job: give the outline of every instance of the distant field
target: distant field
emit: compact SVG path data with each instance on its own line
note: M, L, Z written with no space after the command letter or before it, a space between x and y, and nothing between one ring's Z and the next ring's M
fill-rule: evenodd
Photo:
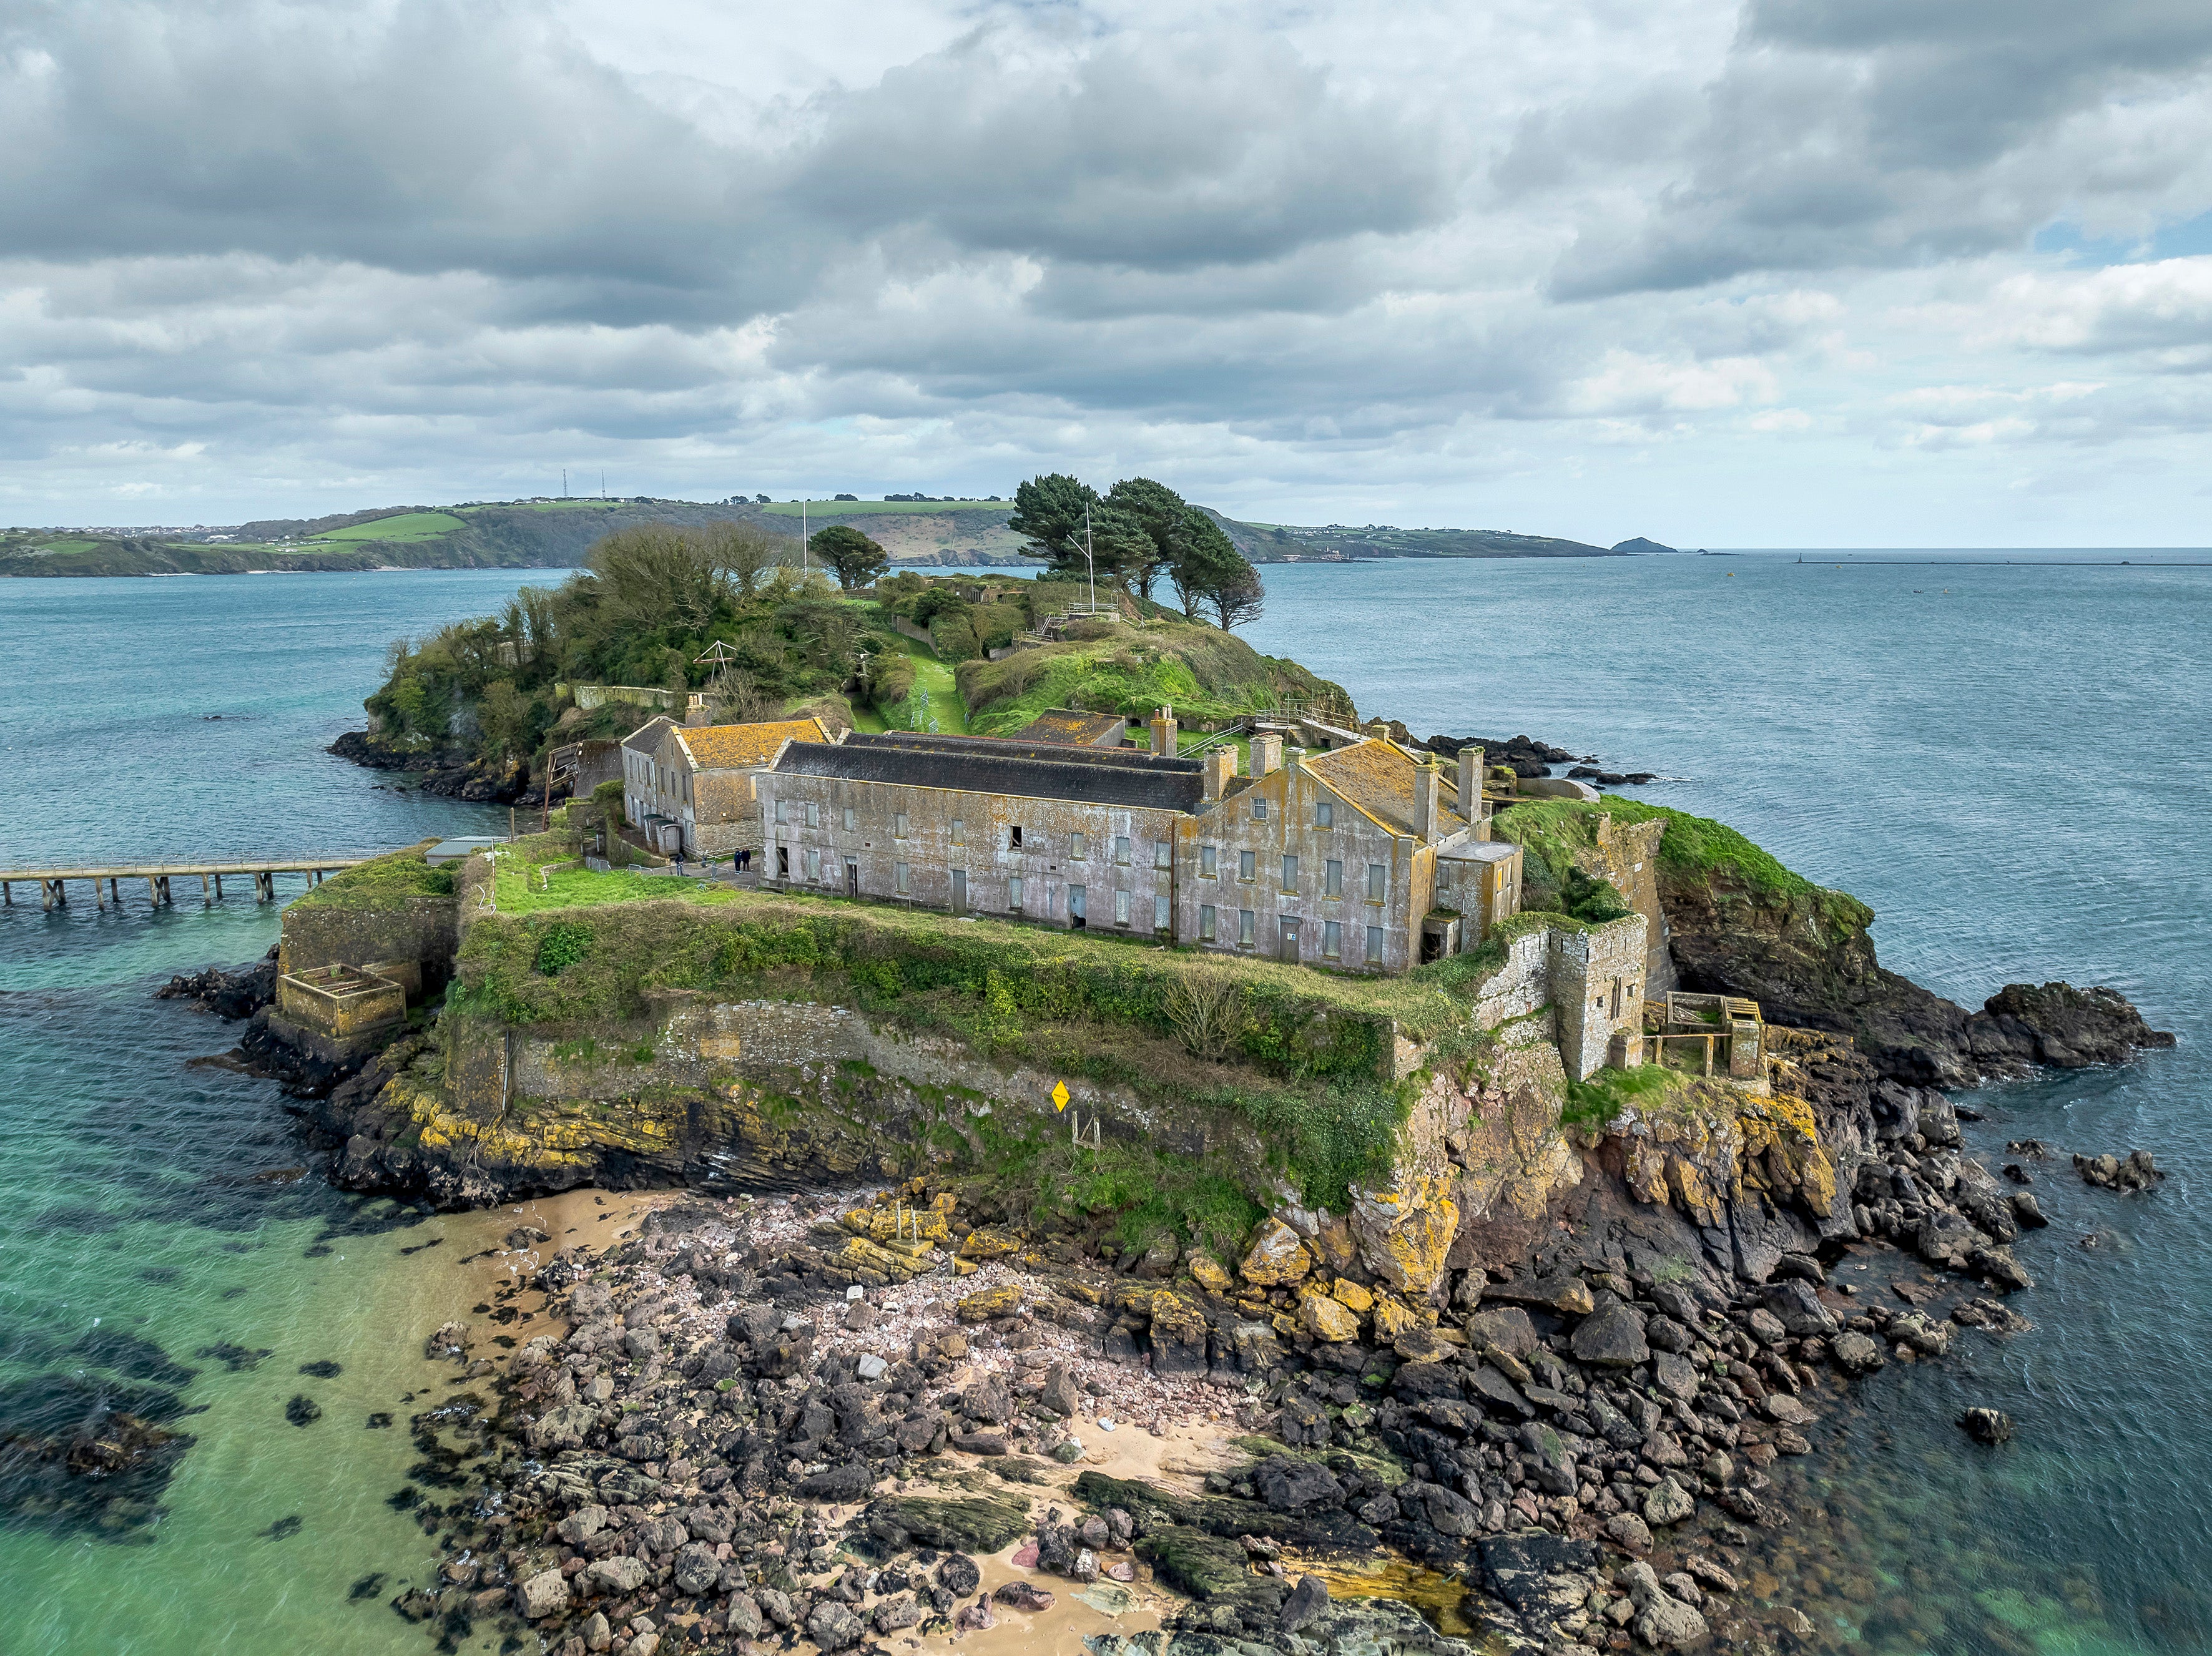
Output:
M969 500L892 501L876 500L842 501L823 500L805 502L807 515L844 516L871 514L911 514L980 510L1012 511L1012 501ZM797 502L775 502L759 508L767 514L796 518L801 515L801 505Z
M499 509L543 512L584 509L614 511L619 509L623 502L594 499L571 499L558 500L520 502L512 504L493 502L488 504ZM473 513L485 509L484 505L455 508L460 512Z
M433 511L405 513L330 531L313 538L319 542L384 540L388 541L417 541L435 539L468 526L462 519L447 513Z

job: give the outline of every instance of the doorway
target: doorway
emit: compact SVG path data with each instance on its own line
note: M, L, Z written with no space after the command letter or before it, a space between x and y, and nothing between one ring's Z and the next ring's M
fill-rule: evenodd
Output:
M848 858L844 862L846 893L848 897L858 898L860 895L860 878L856 859Z
M1086 888L1079 884L1071 884L1067 889L1069 918L1072 929L1085 929L1087 925Z
M1285 916L1280 919L1279 959L1287 963L1300 963L1299 920L1294 917Z
M951 871L952 891L952 911L957 913L964 913L968 911L967 877L964 870L955 870Z
M779 879L788 880L790 873L790 852L787 846L779 846L776 850L776 873Z

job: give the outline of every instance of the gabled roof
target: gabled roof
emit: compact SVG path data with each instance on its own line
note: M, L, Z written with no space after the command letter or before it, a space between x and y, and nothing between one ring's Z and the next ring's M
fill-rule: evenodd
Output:
M768 764L785 742L829 744L833 739L817 717L804 719L727 725L677 730L675 734L698 771L747 768Z
M674 725L675 721L664 713L650 719L623 739L622 747L635 751L649 752L656 747L663 730Z
M1009 738L1012 741L1085 747L1109 747L1123 745L1127 722L1120 715L1051 708Z
M1368 738L1350 746L1307 756L1302 766L1333 791L1394 832L1413 834L1417 762L1411 753L1388 738ZM1456 811L1456 782L1439 767L1439 828L1446 836L1469 825Z

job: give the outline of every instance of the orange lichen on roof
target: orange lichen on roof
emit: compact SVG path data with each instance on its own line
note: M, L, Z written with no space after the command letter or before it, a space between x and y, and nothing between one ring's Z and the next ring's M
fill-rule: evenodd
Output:
M1121 741L1127 725L1121 715L1096 713L1057 709L1047 711L1012 737L1016 741L1081 746L1105 745L1109 734L1116 743Z
M1412 832L1418 763L1411 754L1389 739L1370 739L1340 749L1310 755L1304 761L1307 769L1352 804L1397 832ZM1447 834L1466 826L1466 820L1449 809L1456 798L1455 787L1439 772L1439 823Z
M701 727L678 731L677 734L701 770L745 768L764 765L772 760L786 741L828 744L832 739L817 718Z

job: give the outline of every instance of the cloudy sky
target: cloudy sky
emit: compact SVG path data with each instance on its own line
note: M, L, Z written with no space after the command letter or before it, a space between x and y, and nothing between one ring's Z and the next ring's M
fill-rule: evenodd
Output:
M1501 5L819 0L805 8L641 0L628 4L13 0L0 16L0 523L187 523L549 492L571 476L624 494L1000 492L1036 470L1155 476L1231 513L1277 521L1447 525L1720 546L2198 545L2212 543L2212 6L2190 0L1553 0Z

